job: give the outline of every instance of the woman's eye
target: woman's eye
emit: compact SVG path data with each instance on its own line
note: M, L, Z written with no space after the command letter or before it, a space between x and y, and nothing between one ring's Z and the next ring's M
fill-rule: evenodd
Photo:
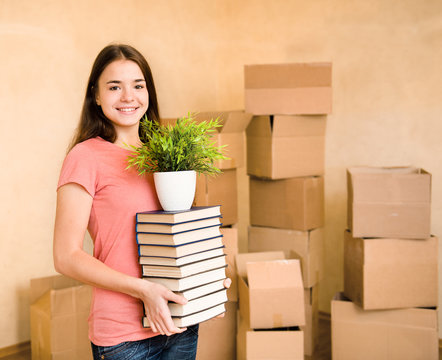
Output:
M145 87L142 85L137 85L136 84L135 89L142 89Z
M119 87L117 86L113 86L109 88L109 90L114 91L119 89Z

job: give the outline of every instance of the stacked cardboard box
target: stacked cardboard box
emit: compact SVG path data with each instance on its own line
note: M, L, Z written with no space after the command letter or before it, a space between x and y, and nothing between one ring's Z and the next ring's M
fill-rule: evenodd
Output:
M228 159L219 161L215 164L223 172L215 177L198 175L194 206L221 205L223 215L221 232L223 236L227 264L226 275L232 280L232 284L227 293L229 301L225 304L226 312L223 318L210 320L200 324L197 356L197 360L230 360L236 357L236 340L237 324L236 315L238 307L238 302L235 257L238 252L238 232L236 224L238 223L237 168L245 166L245 130L253 115L240 111L227 111L225 112L204 112L196 114L195 121L201 121L219 118L222 126L217 128L217 132L214 136L215 143L220 146L226 145L225 150ZM162 123L169 123L176 120L163 120Z
M438 239L430 234L431 175L422 169L409 167L387 168L376 168L358 167L348 169L348 229L344 236L344 294L337 294L332 302L332 347L333 359L371 359L375 358L402 359L438 359L437 293L438 259Z
M194 206L204 206L221 205L223 217L222 221L223 226L234 225L238 223L237 180L237 168L244 166L245 158L245 135L244 131L250 122L252 115L242 111L227 111L223 112L203 112L195 114L195 121L199 122L217 118L220 120L221 126L216 129L216 134L212 137L217 146L224 146L225 153L228 159L217 161L214 165L222 170L222 174L215 177L197 175L197 182ZM160 123L164 125L176 123L177 118L171 119L161 119Z
M324 205L324 172L326 117L331 111L332 98L331 81L331 63L296 63L294 64L254 65L245 67L245 101L246 111L255 115L247 129L247 169L250 187L250 222L248 244L250 252L271 251L283 250L287 257L297 257L301 262L304 291L304 301L306 312L306 324L302 327L304 331L304 353L311 356L318 341L317 331L318 325L318 288L321 272L323 245Z
M305 325L304 294L300 264L299 259L287 259L282 251L277 252L262 252L237 254L236 259L238 282L239 303L237 345L237 359L300 359L304 359L303 344L303 330L299 327Z

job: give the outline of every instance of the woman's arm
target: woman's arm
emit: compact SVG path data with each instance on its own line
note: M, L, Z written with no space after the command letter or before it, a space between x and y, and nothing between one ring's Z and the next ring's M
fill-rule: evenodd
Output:
M68 183L58 189L53 249L55 270L60 273L90 285L127 294L143 301L151 328L154 332L169 335L186 330L177 328L173 323L167 304L169 300L181 304L185 304L187 300L175 294L164 286L124 274L112 269L83 250L83 241L89 220L92 203L92 196L81 186L74 183Z

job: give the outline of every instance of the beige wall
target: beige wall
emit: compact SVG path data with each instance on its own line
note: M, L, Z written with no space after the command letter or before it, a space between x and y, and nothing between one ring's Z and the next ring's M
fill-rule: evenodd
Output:
M57 176L68 142L77 122L86 79L93 59L102 47L113 41L129 42L139 48L146 56L152 67L158 91L161 110L164 117L177 116L192 111L242 109L243 105L243 64L255 63L315 61L333 61L334 110L328 121L326 148L326 274L321 286L321 310L328 311L331 295L342 287L342 233L345 227L346 205L345 168L352 165L396 165L411 164L422 167L433 174L433 234L442 235L442 124L440 117L442 110L442 4L439 0L413 1L344 1L190 0L61 0L0 0L0 82L1 128L0 225L2 232L0 246L0 348L29 339L29 278L53 275L52 254L52 234ZM248 212L245 169L240 169L241 203L241 249L245 250L245 232Z

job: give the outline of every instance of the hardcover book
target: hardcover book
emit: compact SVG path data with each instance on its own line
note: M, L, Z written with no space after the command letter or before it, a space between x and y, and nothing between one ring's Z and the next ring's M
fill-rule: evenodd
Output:
M153 211L141 212L136 214L136 221L139 223L149 222L154 223L177 223L194 220L217 216L221 216L220 205L214 206L208 206L192 207L191 209L182 211L170 211L170 212L161 210L159 211Z
M159 245L177 245L184 244L189 242L212 238L221 235L220 228L219 224L211 227L197 229L178 233L174 234L167 234L151 233L145 232L136 234L136 239L138 244Z
M152 265L175 266L179 266L189 264L194 262L216 257L224 254L224 246L216 248L202 251L179 257L172 257L150 256L141 256L139 259L139 263L142 265Z
M222 235L213 238L196 241L180 245L174 246L152 245L139 245L138 247L140 256L151 256L174 257L180 257L203 251L221 247L223 246L222 239Z
M204 228L216 225L221 225L220 216L217 216L199 220L195 220L184 222L173 224L175 223L136 223L136 232L146 232L155 233L172 234L179 233L185 231L193 230L201 228Z
M224 284L224 280L226 279L222 279L213 282L183 291L178 292L174 292L178 295L182 296L188 300L189 301L200 297L206 295L225 289Z
M215 317L225 312L225 307L224 303L223 303L202 311L192 314L186 316L178 317L172 317L173 322L176 326L181 328L186 327L197 324ZM145 316L143 319L143 327L150 327L148 321Z
M166 287L172 291L182 291L186 290L202 285L219 280L226 278L225 269L226 265L220 268L210 270L200 273L177 279L161 277L156 277L148 276L143 278L149 281L164 285Z
M173 278L180 278L185 277L206 271L213 269L219 268L226 265L226 259L224 253L223 255L216 257L184 265L178 266L150 265L142 265L142 272L143 276L151 276Z
M169 309L171 313L172 317L180 317L185 316L199 312L207 309L219 304L222 304L228 301L227 296L227 289L221 290L189 301L184 305L171 302L168 305Z

